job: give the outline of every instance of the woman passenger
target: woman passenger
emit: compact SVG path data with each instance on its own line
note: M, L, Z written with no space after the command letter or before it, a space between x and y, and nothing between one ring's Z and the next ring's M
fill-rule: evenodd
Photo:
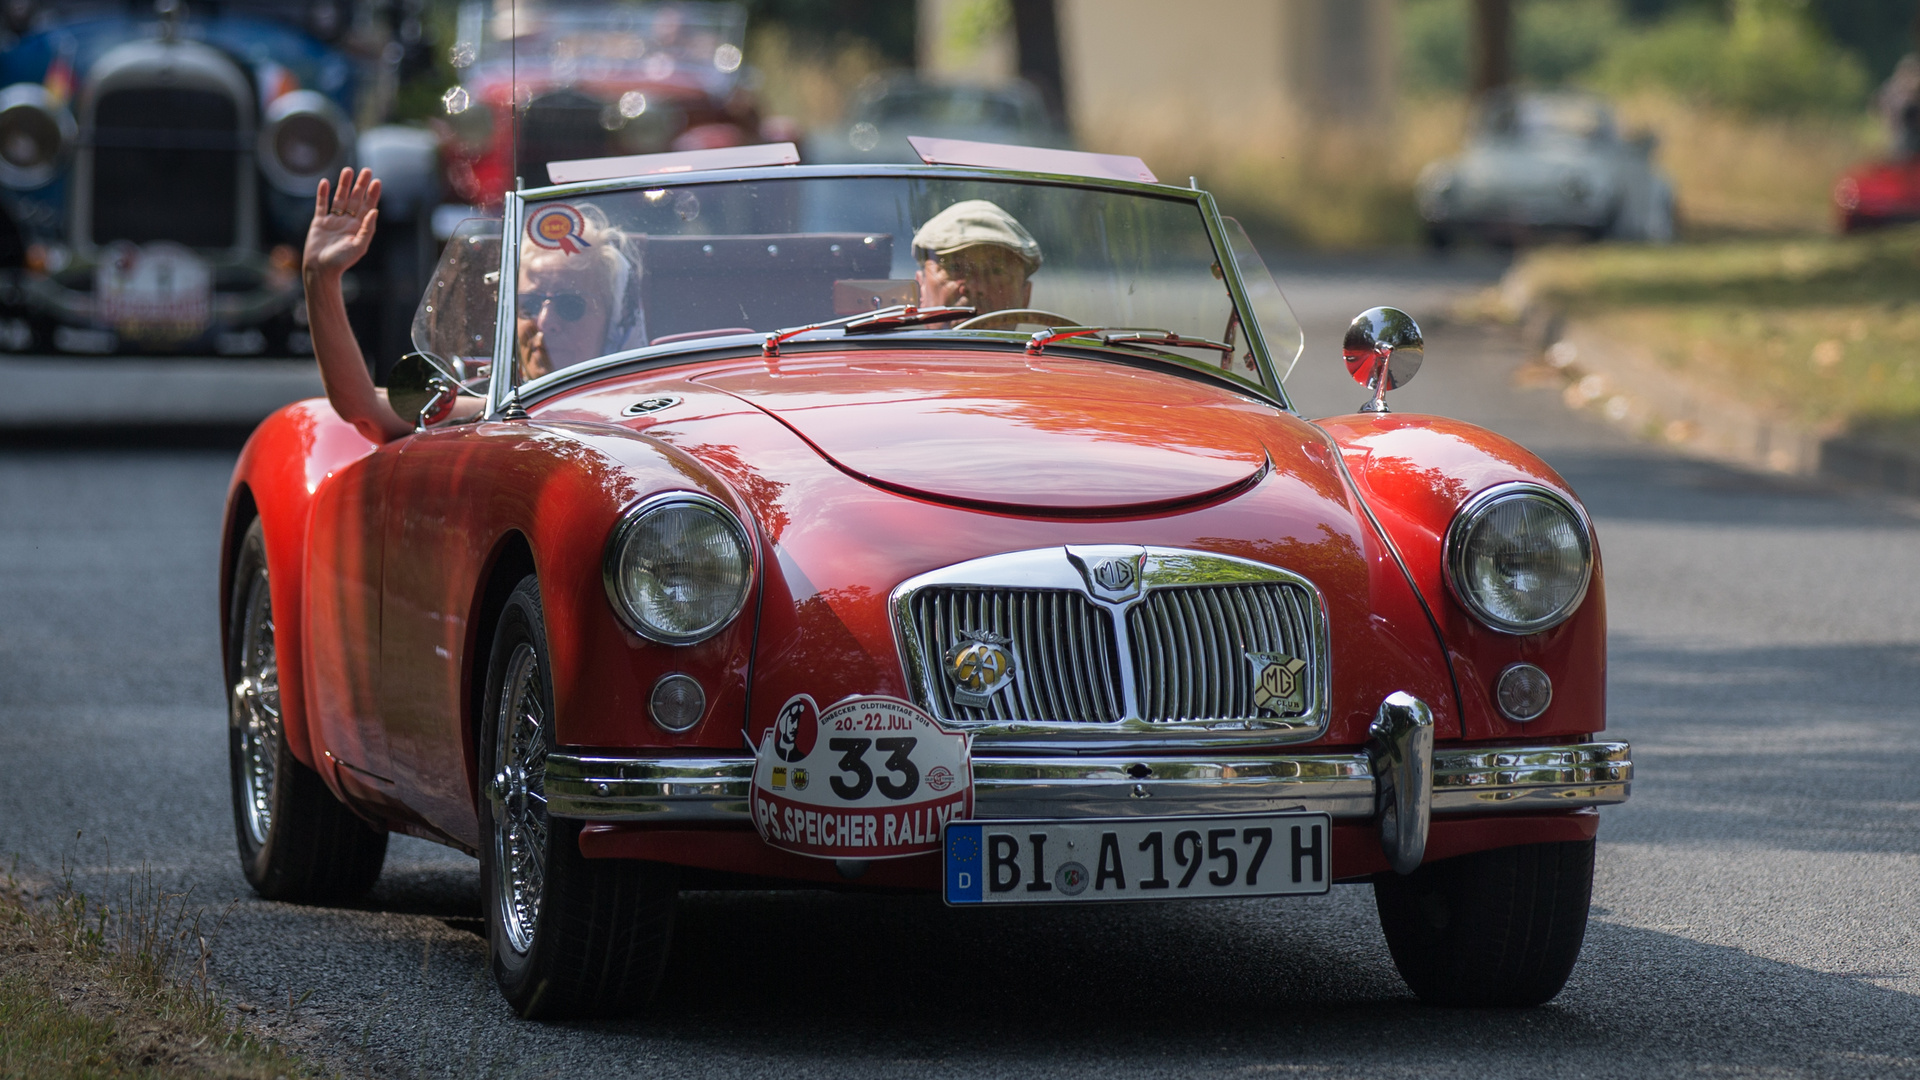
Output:
M516 358L519 380L525 381L570 365L647 343L639 299L640 271L626 234L610 225L597 207L576 208L578 230L569 243L551 246L534 241L522 245L516 304ZM341 283L344 272L366 255L376 228L381 183L367 170L344 169L337 183L320 182L303 258L303 274L313 346L327 396L335 411L372 442L386 442L412 433L416 426L393 410L385 390L374 386L365 359L348 321ZM479 401L468 398L455 413L477 413Z

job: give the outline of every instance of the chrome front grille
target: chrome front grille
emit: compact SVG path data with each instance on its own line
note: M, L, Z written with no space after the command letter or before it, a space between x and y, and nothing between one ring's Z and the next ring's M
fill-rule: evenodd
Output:
M943 678L930 681L934 716L957 721L1063 721L1081 723L1108 723L1121 719L1122 707L1118 661L1111 618L1081 593L1059 590L935 588L916 593L911 604L914 631L927 656L935 666L962 640L961 631L985 631L1016 643L1014 672L1007 687L991 696L984 707L957 703L950 683Z
M1292 741L1314 737L1324 730L1330 672L1324 604L1312 583L1292 572L1243 559L1186 550L1107 545L1042 549L991 556L920 575L900 585L892 595L896 632L913 697L935 718L975 730L976 736L1123 743L1157 739L1174 732L1217 732L1231 740ZM1275 692L1273 664L1286 671L1284 696Z
M1254 703L1255 677L1248 653L1280 653L1312 661L1312 598L1304 588L1286 582L1220 586L1172 588L1151 592L1127 613L1141 716L1152 722L1240 718L1260 715Z

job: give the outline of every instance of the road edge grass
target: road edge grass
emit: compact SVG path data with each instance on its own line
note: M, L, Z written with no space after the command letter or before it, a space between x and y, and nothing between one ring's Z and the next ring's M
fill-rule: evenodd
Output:
M303 1080L328 1075L235 1018L212 984L208 969L208 912L192 903L190 895L162 889L149 870L134 876L115 903L99 902L75 888L69 876L53 884L22 879L17 868L0 875L0 1076L42 1080L104 1077L167 1080L177 1077L212 1077L224 1080Z
M1701 441L1701 452L1787 472L1829 471L1833 445L1914 460L1901 474L1920 475L1920 226L1864 234L1663 246L1610 244L1539 249L1525 253L1495 287L1462 305L1457 317L1517 323L1539 362L1524 375L1536 386L1565 381L1564 397L1571 408L1596 407L1617 424L1677 446Z

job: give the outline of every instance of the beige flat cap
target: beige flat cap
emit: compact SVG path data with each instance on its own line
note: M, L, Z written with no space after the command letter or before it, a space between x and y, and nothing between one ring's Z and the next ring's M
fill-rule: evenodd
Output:
M916 259L923 259L930 255L944 255L972 246L987 244L1011 249L1027 263L1030 272L1042 263L1042 254L1037 241L1012 215L994 203L986 200L967 200L952 204L924 223L914 236L912 241Z

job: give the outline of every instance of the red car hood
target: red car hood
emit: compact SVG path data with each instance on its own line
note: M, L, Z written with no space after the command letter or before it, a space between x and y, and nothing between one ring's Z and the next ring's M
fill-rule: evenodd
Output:
M785 424L841 470L883 488L957 505L1074 514L1154 511L1215 499L1255 483L1272 465L1260 428L1272 428L1274 410L1220 388L1162 373L1067 358L969 356L895 361L795 363L763 370L712 375L701 381L747 401Z

